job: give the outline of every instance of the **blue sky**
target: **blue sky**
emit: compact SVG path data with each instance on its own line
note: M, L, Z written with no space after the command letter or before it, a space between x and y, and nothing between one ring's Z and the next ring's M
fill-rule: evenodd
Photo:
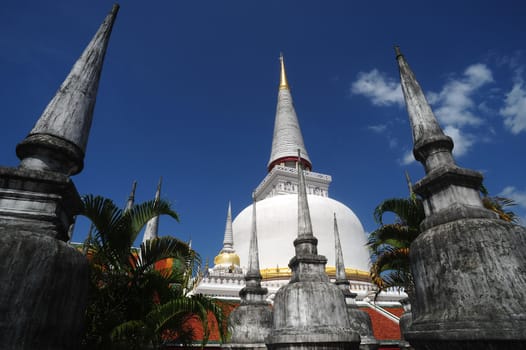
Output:
M408 195L403 171L407 170L415 182L423 176L423 167L411 159L412 140L407 116L399 88L398 72L392 46L399 43L447 134L454 138L457 163L482 172L491 195L503 195L517 200L516 212L526 219L526 168L523 159L526 142L526 68L524 5L523 1L402 1L377 1L372 4L356 1L124 1L117 19L106 57L83 172L73 178L79 192L105 195L124 205L134 179L138 181L137 200L152 199L159 176L164 178L162 197L172 202L181 217L181 224L162 217L159 233L193 241L193 246L204 257L212 258L221 249L227 205L231 199L234 216L251 202L250 194L265 175L270 151L277 95L280 50L284 53L295 106L314 171L333 175L330 195L353 209L368 232L377 228L371 216L376 205L386 198ZM0 131L0 165L16 166L15 146L27 135L111 7L108 1L34 1L1 1L0 6L0 111L4 123ZM73 240L84 240L88 226L81 219Z

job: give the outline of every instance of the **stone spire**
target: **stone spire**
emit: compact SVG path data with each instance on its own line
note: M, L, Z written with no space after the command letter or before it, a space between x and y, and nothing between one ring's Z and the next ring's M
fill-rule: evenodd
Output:
M524 304L526 297L526 279L524 275L524 262L526 258L526 228L498 219L495 213L483 208L479 193L482 177L480 173L456 166L451 152L453 147L453 141L443 133L401 51L396 47L396 57L400 71L401 82L413 133L415 158L424 165L426 176L413 186L413 191L422 198L426 219L420 224L421 232L411 245L410 262L415 291L411 306L412 319L408 329L404 329L404 336L415 349L437 350L442 349L508 349L519 348L526 343L526 315Z
M241 300L240 306L235 309L229 316L229 321L228 321L231 337L228 343L224 344L222 348L243 349L266 349L265 340L271 330L272 324L272 312L270 306L264 297L268 294L267 288L262 288L261 283L262 277L259 268L259 264L257 236L256 202L253 194L252 229L250 243L248 269L245 275L245 287L241 289L239 293Z
M269 172L275 165L282 164L294 167L294 162L297 162L296 155L297 149L301 150L302 157L301 160L306 168L313 169L305 147L301 131L294 107L290 90L286 76L284 61L282 54L280 57L281 66L280 83L279 87L277 108L276 112L274 130L270 159L268 163Z
M113 25L119 8L116 3L107 16L97 32L76 63L54 97L47 106L40 118L30 133L17 147L17 155L21 160L20 167L32 169L55 171L69 175L77 174L83 169L85 152L92 120L103 62Z
M85 254L65 242L68 240L68 230L84 206L70 175L81 171L101 66L109 35L118 7L114 7L97 34L37 123L30 135L17 146L17 155L22 160L18 168L0 167L0 287L0 343L2 349L40 349L67 350L77 348L85 329L83 317L88 301L89 266ZM87 16L72 8L72 18Z
M223 243L223 247L218 255L214 259L214 269L225 270L225 269L231 272L241 272L240 263L240 258L236 253L234 247L233 235L232 222L231 207L231 203L229 202L228 206Z
M132 189L129 196L124 210L125 212L130 210L133 206L134 204L137 181L134 181L132 185Z
M148 240L155 239L153 238L158 238L158 234L159 216L156 216L151 219L147 223L143 238L143 243L144 243ZM157 203L160 199L161 188L162 182L162 177L160 177L157 188L155 196L155 203Z
M458 167L452 155L453 143L452 139L444 134L425 97L422 90L399 47L394 47L400 73L401 84L412 129L414 144L413 152L416 159L423 164L426 172L426 177L414 185L413 190L423 198L426 219L423 224L424 228L465 217L491 217L495 216L484 209L480 198L479 191L482 181L482 175L475 171Z
M249 286L257 287L261 288L260 282L262 278L259 267L259 257L258 248L257 231L256 208L256 202L255 197L253 194L252 217L252 226L250 242L249 250L249 254L248 269L245 278L248 287ZM265 287L265 294L267 292Z
M335 250L335 257L336 275L335 284L342 292L347 305L347 312L349 317L351 329L360 334L360 350L376 350L379 345L378 341L374 338L373 331L372 322L368 313L358 308L355 299L357 294L350 290L350 283L346 277L345 266L343 258L343 254L341 246L336 214L334 212L334 228Z
M298 148L297 152L298 180L299 185L298 188L298 237L294 244L296 249L296 257L302 256L306 254L311 255L317 255L317 240L314 236L312 228L312 224L310 214L306 189L305 177L300 159L301 159L301 152ZM301 242L296 245L296 241ZM326 259L324 258L326 263Z
M222 252L225 252L230 253L234 252L233 245L234 247L233 236L232 222L231 207L231 203L229 200L227 215L225 227L224 239Z
M437 121L414 74L407 63L398 46L395 46L395 52L399 67L401 84L412 129L414 145L414 156L419 162L423 162L426 167L426 171L431 171L440 164L447 163L452 164L454 162L451 156L451 152L453 145L452 139L444 134ZM428 166L424 163L429 154L429 149L430 143L436 144L434 148L439 146L441 151L439 159L431 160Z
M341 247L338 226L337 222L336 213L334 213L334 228L335 250L336 281L336 285L340 286L341 285L346 285L344 289L348 291L349 289L349 283L346 277L345 267L343 259L343 255Z
M296 255L288 262L292 272L292 276L288 284L280 288L276 294L274 301L272 330L266 342L269 350L316 349L358 349L360 341L359 333L350 329L350 322L344 298L340 289L330 282L325 272L326 258L317 254L317 240L313 234L308 205L305 182L305 178L299 153L298 156L298 235L294 242Z

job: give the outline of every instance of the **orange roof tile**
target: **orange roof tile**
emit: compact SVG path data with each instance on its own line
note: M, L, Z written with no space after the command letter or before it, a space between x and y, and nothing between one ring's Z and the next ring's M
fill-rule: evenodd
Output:
M395 322L389 319L378 312L370 308L360 308L369 314L372 322L373 328L373 333L376 339L383 340L400 340L401 338L400 330L399 325ZM403 314L403 307L398 308L384 308L389 312L399 317Z

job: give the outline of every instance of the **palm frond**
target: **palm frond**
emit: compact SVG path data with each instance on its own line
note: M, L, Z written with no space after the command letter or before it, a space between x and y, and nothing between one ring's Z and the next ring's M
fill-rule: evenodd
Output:
M413 199L411 198L407 199L403 198L392 198L384 201L374 209L374 219L378 224L382 225L384 224L383 219L384 214L390 212L396 215L400 220L402 224L406 224L409 226L418 226L425 216L423 206L421 200L417 198Z
M397 273L404 274L410 274L409 259L409 248L402 248L398 249L392 248L386 248L371 265L370 274L373 283L381 290L394 286L394 281L402 281L398 279L394 279L390 276ZM397 286L404 287L403 284Z
M519 223L519 218L514 212L510 210L506 210L505 208L510 207L517 205L517 204L513 199L497 196L493 197L485 195L482 199L483 206L488 209L494 212L498 215L500 219L505 221L517 224Z
M209 298L199 295L188 295L198 277L197 271L202 262L199 255L184 242L172 237L164 237L146 241L138 250L134 250L131 246L141 230L151 218L161 215L167 215L178 220L178 216L167 201L151 201L137 205L125 212L116 207L112 201L101 197L85 196L83 213L93 222L95 228L92 237L86 244L90 257L90 303L86 316L89 321L88 331L82 341L91 348L132 349L157 348L162 344L162 334L175 334L180 341L186 341L193 334L187 323L189 318L198 318L204 330L203 345L207 342L210 333L209 318L213 315L218 322L220 336L224 339L226 330L224 314L219 306ZM157 264L164 261L170 264Z
M154 334L146 323L140 320L132 320L123 323L115 327L110 334L110 338L116 347L120 343L128 345L133 344L133 348L137 349L141 349L148 346L154 342L153 338L156 336Z
M148 221L157 216L163 215L167 215L173 218L177 221L179 221L178 214L172 210L170 203L164 200L151 200L132 207L133 208L122 215L130 220L130 228L131 238L130 244L133 243L142 229L147 223Z
M187 270L189 264L200 264L200 256L188 246L188 244L174 237L167 236L145 241L141 245L139 257L137 260L135 268L144 271L152 267L157 262L170 258L175 259L174 264L181 264L180 268Z
M371 250L375 250L379 247L383 245L388 244L395 245L400 247L407 246L407 248L410 244L416 237L420 231L414 228L410 228L409 226L396 223L397 224L387 224L382 226L376 230L371 233L368 238L367 244Z

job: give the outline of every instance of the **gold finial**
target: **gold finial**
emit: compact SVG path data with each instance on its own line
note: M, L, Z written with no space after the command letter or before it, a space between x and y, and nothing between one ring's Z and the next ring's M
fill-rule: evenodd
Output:
M281 72L280 78L280 82L279 89L281 90L285 89L289 90L289 87L288 82L286 76L284 60L283 54L281 52L280 54Z

